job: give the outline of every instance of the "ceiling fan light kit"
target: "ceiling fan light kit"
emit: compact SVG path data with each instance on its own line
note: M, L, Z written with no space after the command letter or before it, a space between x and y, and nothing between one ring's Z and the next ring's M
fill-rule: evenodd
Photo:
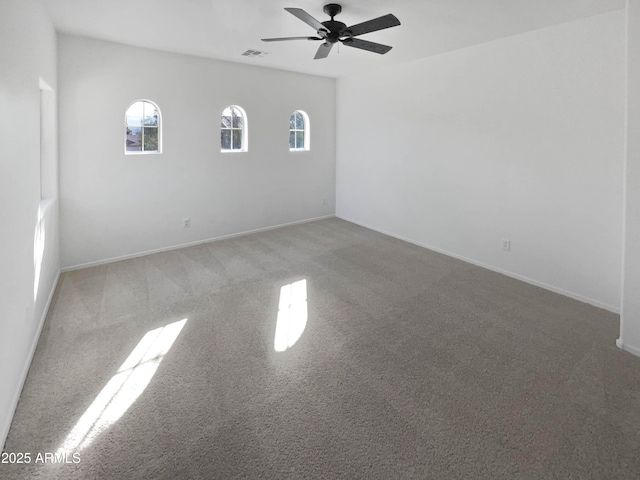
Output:
M339 42L346 46L360 49L380 54L384 54L391 50L391 46L359 39L353 37L400 25L400 21L392 14L386 15L348 27L342 22L337 21L333 18L343 10L340 4L330 3L323 7L324 13L330 16L330 20L320 22L303 10L298 8L286 8L284 9L316 30L317 36L267 38L261 40L267 42L297 40L323 41L316 53L314 59L327 58L334 44Z

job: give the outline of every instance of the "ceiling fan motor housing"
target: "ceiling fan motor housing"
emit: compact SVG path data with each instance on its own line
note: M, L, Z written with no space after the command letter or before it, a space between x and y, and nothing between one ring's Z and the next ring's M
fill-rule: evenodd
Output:
M335 43L339 41L340 37L345 35L346 24L338 21L332 20L322 22L322 25L325 26L328 31L326 37L327 42L331 43Z

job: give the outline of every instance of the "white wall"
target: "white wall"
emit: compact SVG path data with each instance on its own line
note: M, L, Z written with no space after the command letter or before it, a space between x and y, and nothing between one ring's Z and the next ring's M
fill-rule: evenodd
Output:
M372 75L351 76L337 81L337 216L452 254L615 311L620 305L624 92L624 10L620 10L503 39L379 71ZM501 251L502 238L511 240L511 252Z
M56 115L55 109L56 67L56 34L40 4L31 0L3 0L0 5L0 128L0 448L4 443L15 408L37 341L45 312L59 272L59 248L58 229ZM53 89L45 94L50 111L43 121L44 174L48 201L41 203L40 169L40 79Z
M627 116L625 205L624 270L620 337L618 341L618 346L640 356L640 134L640 65L640 0L627 0L627 60L628 64L627 83Z
M243 65L167 53L59 34L61 235L63 267L71 267L251 230L333 214L335 193L335 80ZM160 106L164 126L163 154L126 156L123 152L123 124L125 110L132 101L142 98L150 99ZM248 115L249 149L247 153L221 153L219 128L221 111L230 104L242 106ZM311 152L288 152L288 124L291 113L297 109L303 110L311 117ZM191 219L191 228L183 229L183 218Z

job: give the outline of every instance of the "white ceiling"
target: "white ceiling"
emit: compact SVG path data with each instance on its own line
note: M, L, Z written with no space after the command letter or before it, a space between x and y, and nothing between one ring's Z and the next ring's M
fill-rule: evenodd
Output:
M334 48L329 57L321 60L313 60L319 42L297 41L264 43L260 38L314 35L313 29L286 11L284 7L300 7L321 22L329 19L322 10L325 0L41 0L45 5L55 26L59 31L155 49L331 77L338 77L379 67L413 60L568 21L624 8L625 0L341 0L343 12L335 18L350 26L391 12L402 22L401 26L367 34L358 38L394 46L388 54L381 55L347 47ZM240 55L247 49L266 51L270 54L262 58L247 58Z

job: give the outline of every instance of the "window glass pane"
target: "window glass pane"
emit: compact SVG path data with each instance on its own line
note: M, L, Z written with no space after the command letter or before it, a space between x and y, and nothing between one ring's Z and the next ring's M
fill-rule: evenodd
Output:
M295 129L296 121L296 114L295 112L291 115L290 120L290 130L291 130Z
M147 126L158 126L158 118L157 114L151 116L145 115L144 120L144 125Z
M143 102L137 102L130 106L126 113L126 121L128 126L142 126L143 110Z
M126 150L129 151L142 151L142 147L141 128L133 128L127 127Z
M298 112L296 112L296 128L300 130L303 130L304 128L304 119L302 114Z
M221 149L223 150L227 150L231 149L231 130L221 130Z
M290 131L289 146L290 149L294 149L296 148L295 141L295 133L294 131Z
M233 134L233 150L240 149L240 151L243 147L242 146L242 131L240 130L232 130Z
M158 151L158 128L154 127L144 127L144 151Z
M144 102L144 126L158 126L158 113L156 107L152 104L148 102Z
M231 128L231 119L232 113L231 115L231 110L229 107L225 108L222 114L221 121L221 128Z
M296 148L303 149L304 147L304 132L302 131L296 131Z
M232 117L233 125L232 123L233 128L243 128L243 118L240 112L236 109L232 109Z

